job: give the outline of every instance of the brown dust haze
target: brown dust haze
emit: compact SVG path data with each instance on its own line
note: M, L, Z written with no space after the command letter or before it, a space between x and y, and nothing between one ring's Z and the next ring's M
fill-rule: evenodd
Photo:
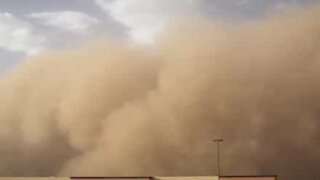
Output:
M253 174L276 174L283 180L314 179L320 178L320 42L320 7L314 7L303 10L289 10L281 14L265 17L257 21L239 25L230 25L221 21L197 20L176 24L165 31L152 48L140 48L128 43L109 40L98 40L73 49L51 51L32 57L0 80L0 176L115 176L156 175L214 175L216 166L215 145L210 141L218 136L225 139L222 148L222 174L230 175Z

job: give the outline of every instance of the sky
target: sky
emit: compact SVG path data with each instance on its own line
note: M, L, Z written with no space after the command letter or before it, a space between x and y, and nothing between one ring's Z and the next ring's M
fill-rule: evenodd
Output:
M206 0L116 0L96 0L92 1L86 0L12 0L8 1L0 1L0 76L11 70L14 66L35 54L43 52L47 49L58 49L62 47L71 47L83 42L93 37L104 36L132 41L145 45L151 45L160 30L165 27L168 22L189 17L198 16L209 18L221 18L227 21L238 23L263 17L266 13L274 12L285 9L288 7L312 5L317 0Z

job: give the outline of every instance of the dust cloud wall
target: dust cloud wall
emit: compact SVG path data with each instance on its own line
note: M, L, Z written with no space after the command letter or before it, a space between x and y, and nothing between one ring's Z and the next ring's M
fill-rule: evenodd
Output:
M222 146L222 174L276 174L283 180L316 179L320 177L319 169L320 105L320 7L305 9L292 9L277 15L267 16L260 20L240 25L233 25L218 21L196 19L185 22L177 23L166 30L152 47L138 47L129 43L110 40L94 40L77 48L62 50L53 50L30 58L5 77L0 80L0 176L135 176L206 175L215 174L215 147L211 140L219 136L225 140Z

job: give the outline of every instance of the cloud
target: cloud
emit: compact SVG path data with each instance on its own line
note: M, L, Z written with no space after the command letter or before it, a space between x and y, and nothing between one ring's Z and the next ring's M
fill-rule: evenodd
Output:
M140 42L147 43L152 42L156 35L163 27L167 23L174 20L179 18L188 17L200 14L201 10L200 5L205 1L201 0L196 1L194 0L174 0L176 1L168 0L120 0L114 1L100 0L96 0L95 3L100 7L114 19L129 28L129 34L133 40Z
M50 12L32 13L27 16L30 17L38 21L47 26L49 26L54 27L67 32L74 33L80 35L87 34L91 27L95 25L96 25L100 22L97 18L93 17L81 12L71 11L64 11L60 12Z
M20 19L9 13L0 13L0 47L10 51L17 52L23 52L29 55L34 54L44 49L43 44L45 42L46 38L40 35L35 33L34 30L33 26L29 23L21 19Z
M237 174L276 174L284 180L319 179L320 140L320 71L320 7L313 9L284 11L282 15L267 16L257 21L236 26L215 21L199 20L169 28L162 37L150 48L142 49L125 42L106 42L102 39L95 43L85 44L78 48L53 51L31 58L6 76L0 83L0 176L113 176L210 174L215 167L212 139L218 137L225 139L221 156L223 160L223 172Z

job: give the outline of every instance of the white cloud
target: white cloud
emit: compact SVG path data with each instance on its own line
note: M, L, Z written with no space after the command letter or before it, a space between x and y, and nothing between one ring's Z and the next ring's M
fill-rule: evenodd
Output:
M57 28L61 30L66 31L68 32L82 35L88 33L91 27L99 23L100 21L96 18L90 16L86 14L81 12L71 11L64 11L60 12L50 12L32 13L28 15L30 17L34 19L39 21L45 25Z
M199 6L204 0L111 0L96 0L95 3L99 6L106 12L115 20L123 24L129 28L129 35L136 41L147 43L152 42L157 32L160 31L167 22L176 19L201 13Z
M29 23L20 19L9 13L0 13L0 47L10 51L19 52L23 52L29 55L34 54L42 50L43 50L43 44L45 40L45 38L41 36L34 33L32 25Z

